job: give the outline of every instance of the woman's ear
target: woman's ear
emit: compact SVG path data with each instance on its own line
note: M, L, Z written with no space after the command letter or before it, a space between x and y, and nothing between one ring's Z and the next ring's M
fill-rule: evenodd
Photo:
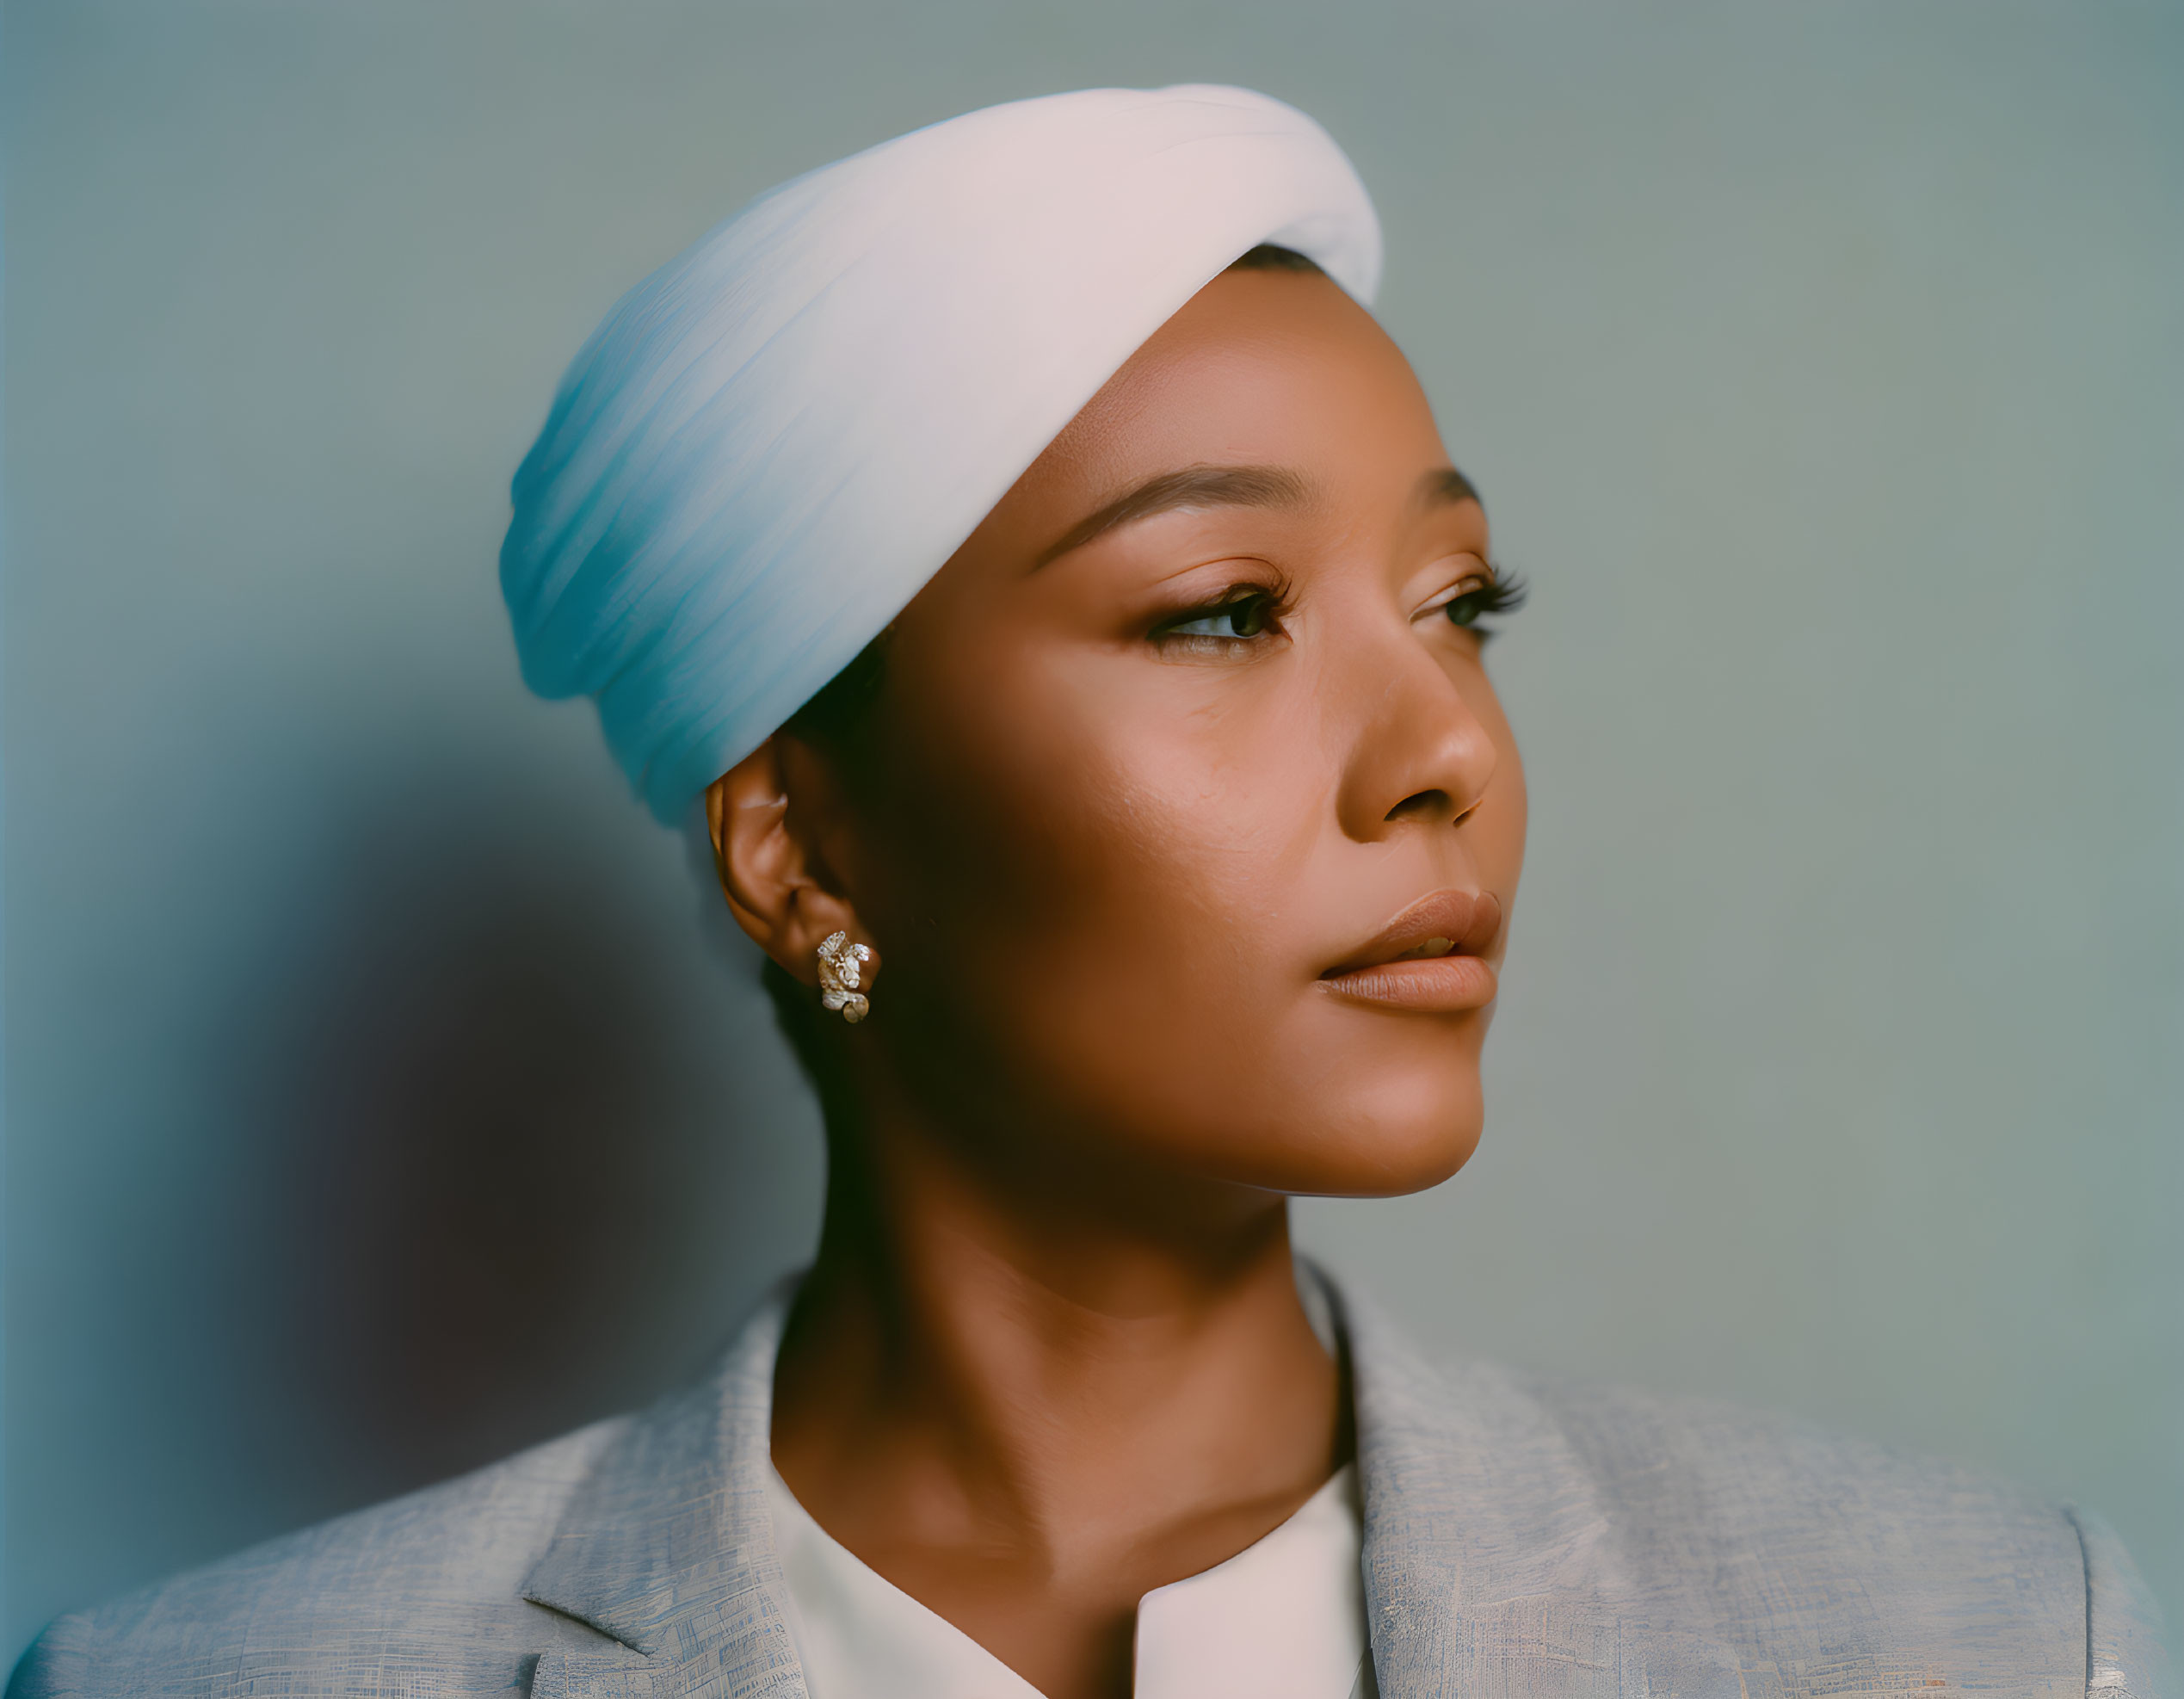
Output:
M706 794L706 815L719 881L735 921L771 958L803 984L817 984L817 949L838 930L872 948L846 893L842 890L817 847L818 816L838 801L811 752L777 736L769 738L710 786ZM864 968L867 983L878 968L877 955Z

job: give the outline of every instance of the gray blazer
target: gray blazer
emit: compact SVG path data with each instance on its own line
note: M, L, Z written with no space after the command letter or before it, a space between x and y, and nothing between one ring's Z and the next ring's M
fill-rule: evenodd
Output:
M2151 1603L2114 1536L2098 1520L1964 1473L1749 1412L1544 1380L1486 1366L1430 1367L1373 1309L1334 1297L1352 1359L1366 1522L1364 1561L1373 1660L1383 1698L1814 1699L1822 1695L1941 1699L1964 1692L2075 1699L2169 1699ZM774 1362L786 1294L761 1307L710 1381L642 1413L603 1422L453 1482L304 1531L52 1625L16 1668L8 1696L531 1696L531 1699L804 1699L762 1489Z

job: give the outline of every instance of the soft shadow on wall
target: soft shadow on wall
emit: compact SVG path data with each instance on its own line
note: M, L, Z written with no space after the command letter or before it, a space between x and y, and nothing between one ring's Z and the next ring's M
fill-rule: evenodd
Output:
M448 849L400 830L412 810L369 807L345 837L355 861L336 924L292 962L294 991L242 1069L262 1094L250 1118L270 1220L262 1277L245 1283L265 1301L277 1372L318 1411L365 1497L451 1474L653 1393L662 1376L694 1372L717 1345L744 1289L780 1253L766 1243L754 1263L736 1200L759 1196L780 1214L783 1132L779 1116L708 1103L702 1059L689 1055L690 1010L676 1008L618 885L492 832Z
M144 1040L125 984L104 991L120 1041L26 1071L46 1102L56 1072L80 1112L74 1149L17 1153L15 1184L43 1207L19 1226L9 1344L19 1362L69 1363L59 1377L14 1387L15 1524L36 1539L18 1546L9 1603L17 1642L55 1611L474 1467L651 1397L702 1370L765 1282L809 1252L821 1182L816 1121L756 983L755 958L680 842L631 808L595 747L562 782L469 759L416 763L415 746L331 786L270 782L285 818L196 824L234 837L242 891L213 899L215 912L254 909L267 936L233 979L208 978L170 1054ZM130 928L150 955L190 953L163 917L194 901L185 878L167 885ZM570 794L597 791L614 807L592 831ZM102 1461L93 1473L37 1466L87 1450ZM62 1302L52 1277L79 1283Z

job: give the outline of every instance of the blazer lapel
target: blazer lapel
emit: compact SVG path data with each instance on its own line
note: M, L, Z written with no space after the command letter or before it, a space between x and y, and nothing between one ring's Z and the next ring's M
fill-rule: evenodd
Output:
M711 1381L671 1398L632 1421L579 1488L545 1554L526 1580L524 1597L596 1628L619 1646L545 1655L532 1678L533 1699L806 1699L803 1675L785 1619L787 1593L765 1502L773 1368L792 1283L784 1283L752 1315Z
M1369 1629L1382 1699L1648 1699L1667 1694L1738 1699L1744 1690L1736 1653L1715 1640L1645 1621L1642 1579L1629 1573L1617 1543L1613 1507L1548 1411L1506 1371L1475 1367L1447 1373L1430 1367L1375 1309L1333 1293L1351 1359L1365 1517L1364 1551Z

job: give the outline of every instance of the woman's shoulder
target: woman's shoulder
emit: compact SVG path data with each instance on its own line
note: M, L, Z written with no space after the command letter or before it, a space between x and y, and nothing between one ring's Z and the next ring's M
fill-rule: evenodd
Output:
M1857 1528L1863 1543L1885 1545L1900 1533L1912 1535L1929 1550L1959 1541L2076 1545L2067 1510L2051 1499L1970 1466L1872 1441L1805 1417L1717 1399L1663 1393L1638 1387L1480 1365L1455 1368L1451 1379L1475 1388L1490 1379L1531 1407L1596 1486L1633 1525L1717 1530L1728 1538L1780 1537L1795 1528Z
M1380 1322L1367 1321L1360 1344L1360 1443L1379 1452L1382 1478L1403 1490L1385 1508L1393 1583L1408 1565L1426 1576L1445 1572L1481 1603L1459 1609L1465 1634L1482 1644L1559 1634L1571 1646L1657 1653L1679 1690L1706 1690L1694 1668L1718 1664L1725 1690L1751 1696L2002 1687L2022 1693L2156 1696L2171 1692L2156 1609L2119 1541L2100 1517L1957 1464L1873 1443L1790 1415L1478 1362L1434 1363L1405 1350Z
M108 1695L268 1693L373 1694L404 1690L399 1671L429 1677L433 1694L504 1691L518 1660L558 1634L575 1643L598 1643L598 1634L521 1600L522 1580L544 1554L575 1490L632 1418L600 1422L447 1482L300 1530L53 1622L23 1655L8 1684L7 1699L86 1699Z
M1928 1634L1967 1648L2020 1644L2029 1661L2047 1640L2064 1688L2148 1698L2173 1692L2158 1609L2120 1540L2099 1515L1958 1463L1864 1440L1803 1418L1720 1401L1661 1396L1632 1388L1536 1376L1523 1383L1588 1464L1628 1534L1631 1556L1687 1587L1712 1585L1741 1564L1747 1580L1729 1589L1755 1619L1881 1629L1876 1639L1909 1649ZM1957 1684L1939 1669L1919 1677L1925 1685Z

